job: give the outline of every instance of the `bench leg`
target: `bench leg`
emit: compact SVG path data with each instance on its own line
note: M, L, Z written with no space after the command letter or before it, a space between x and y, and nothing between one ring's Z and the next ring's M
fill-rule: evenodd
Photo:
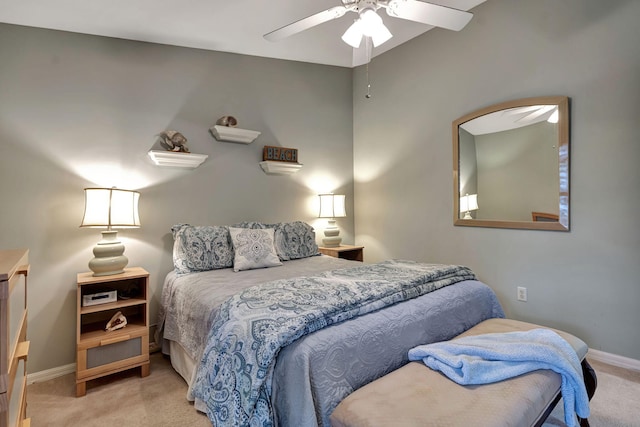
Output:
M589 400L592 398L597 387L597 379L595 371L585 358L581 363L585 385L585 386ZM541 427L559 401L561 397L559 394L554 401L548 406L544 416L540 420L534 427ZM588 419L583 419L578 417L580 427L590 427Z
M588 362L586 358L581 363L585 385L585 386L589 400L592 398L595 393L597 386L597 377L595 371ZM579 423L581 427L590 427L588 419L579 418Z
M595 371L588 362L586 358L582 362L582 368L585 385L589 400L593 397L594 394L597 387L597 377Z

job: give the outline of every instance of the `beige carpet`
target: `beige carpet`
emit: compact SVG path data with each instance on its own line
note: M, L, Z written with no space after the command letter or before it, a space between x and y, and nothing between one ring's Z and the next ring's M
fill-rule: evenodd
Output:
M87 386L87 396L75 398L75 376L71 374L49 381L30 385L27 392L28 412L34 427L45 426L117 426L128 427L187 426L202 427L211 425L204 415L197 412L185 398L187 386L180 376L172 369L168 360L157 353L151 355L151 375L145 378L139 378L139 369L89 382ZM598 375L598 387L592 401L590 422L592 427L640 427L640 372L633 372L594 362L592 364ZM544 427L564 426L561 401Z

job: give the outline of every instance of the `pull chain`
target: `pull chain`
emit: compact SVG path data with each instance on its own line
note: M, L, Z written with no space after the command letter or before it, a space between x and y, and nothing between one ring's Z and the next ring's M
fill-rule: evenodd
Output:
M371 98L370 89L371 88L369 72L369 63L366 64L366 69L367 87L367 92L365 96L365 98L369 99Z

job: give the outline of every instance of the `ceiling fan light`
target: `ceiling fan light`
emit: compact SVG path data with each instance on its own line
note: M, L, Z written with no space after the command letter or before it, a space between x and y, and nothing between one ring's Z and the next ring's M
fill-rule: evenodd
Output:
M372 9L366 9L360 13L360 20L362 28L362 33L367 36L372 36L377 30L380 25L384 25L379 15Z
M350 26L342 36L342 40L349 45L355 48L359 48L363 35L362 30L362 26L360 20L358 19Z
M361 32L365 36L371 37L373 43L375 47L381 45L392 37L392 35L388 29L384 24L381 17L372 9L365 9L360 14Z
M378 46L389 40L392 36L391 32L387 28L382 22L379 27L371 36L374 47Z

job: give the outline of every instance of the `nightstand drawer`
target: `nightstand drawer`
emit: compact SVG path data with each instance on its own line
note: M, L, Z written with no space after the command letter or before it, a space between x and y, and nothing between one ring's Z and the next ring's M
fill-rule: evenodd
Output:
M94 346L83 348L78 348L77 370L76 375L77 379L89 378L103 375L110 372L115 372L135 366L142 363L148 363L149 359L149 351L148 353L149 340L147 331L139 331L128 334L121 333L110 338L106 337Z
M91 348L87 350L87 364L86 368L89 369L122 360L142 355L142 338L140 337L139 337L115 343L104 345L97 347Z

